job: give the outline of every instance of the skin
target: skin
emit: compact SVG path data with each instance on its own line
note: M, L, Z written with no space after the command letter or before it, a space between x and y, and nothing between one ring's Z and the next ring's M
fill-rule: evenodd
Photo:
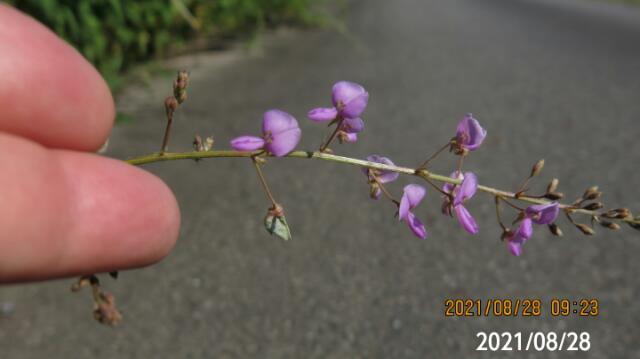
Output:
M177 240L180 221L178 205L170 189L158 178L147 172L123 162L93 154L107 139L113 124L115 110L112 96L106 84L97 71L75 50L38 22L8 6L0 3L0 131L0 283L40 280L140 267L154 263L168 254Z

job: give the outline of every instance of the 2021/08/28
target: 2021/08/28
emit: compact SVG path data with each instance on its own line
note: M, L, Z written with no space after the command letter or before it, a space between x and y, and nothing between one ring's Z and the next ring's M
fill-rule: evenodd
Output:
M527 336L521 332L517 332L513 334L510 332L504 332L500 333L496 332L478 332L475 336L481 340L476 349L476 351L528 351L532 350L537 351L589 351L591 347L591 335L587 332L567 332L557 333L552 331L550 332L529 332Z

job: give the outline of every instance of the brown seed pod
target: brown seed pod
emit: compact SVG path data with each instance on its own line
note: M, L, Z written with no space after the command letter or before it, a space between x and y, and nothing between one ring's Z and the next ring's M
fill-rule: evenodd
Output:
M538 175L544 167L545 161L544 159L541 159L535 163L531 170L530 177L534 177Z

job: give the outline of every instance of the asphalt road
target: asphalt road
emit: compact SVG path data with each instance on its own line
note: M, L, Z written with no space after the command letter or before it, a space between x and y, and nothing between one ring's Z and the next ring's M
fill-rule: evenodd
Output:
M0 358L386 358L539 357L640 358L639 233L626 228L614 233L599 228L597 236L586 238L561 220L565 235L561 240L539 227L520 258L512 257L501 243L490 196L478 194L468 206L482 227L475 238L462 231L456 222L439 215L440 199L432 190L418 210L431 235L425 242L414 238L406 227L394 219L391 205L367 199L368 189L359 170L345 165L297 159L270 161L265 171L277 198L285 206L295 238L289 244L268 236L260 224L268 204L248 161L222 159L196 163L187 161L146 166L173 187L181 206L183 222L180 242L166 261L152 267L123 273L117 283L105 278L107 289L115 293L126 318L117 330L100 326L91 319L89 293L69 294L70 280L0 288ZM275 106L297 115L303 130L302 148L315 148L323 137L323 127L303 119L310 108L329 104L331 84L344 79L362 83L372 94L365 116L366 130L357 144L333 147L339 153L359 157L374 153L385 154L399 164L414 165L452 136L458 118L472 111L488 130L487 142L464 164L486 184L513 189L537 159L546 158L540 188L552 177L561 178L561 189L570 197L579 196L588 185L599 184L610 206L627 206L640 212L640 141L640 14L637 10L585 1L483 0L372 0L350 2L343 14L348 33L331 30L281 31L263 37L260 50L195 55L175 60L172 64L192 70L190 97L178 116L171 149L188 150L194 133L214 134L219 148L235 135L258 132L261 112ZM164 124L161 101L170 91L170 78L152 78L150 87L133 86L118 100L121 108L136 117L136 122L114 129L109 156L121 158L157 150ZM589 353L547 352L475 352L478 331L588 331L592 337ZM446 298L505 299L539 298L546 305L538 318L445 318L443 305ZM601 314L594 318L552 318L548 304L552 298L598 298ZM455 160L445 156L432 169L449 174ZM397 193L413 179L404 178L390 186Z

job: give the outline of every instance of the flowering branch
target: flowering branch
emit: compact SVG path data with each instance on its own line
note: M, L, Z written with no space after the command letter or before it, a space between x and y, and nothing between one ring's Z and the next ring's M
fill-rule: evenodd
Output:
M384 184L394 181L402 174L419 178L435 189L442 197L442 213L451 217L455 216L464 230L471 234L478 234L480 227L465 205L479 191L490 194L494 198L497 221L502 233L500 237L514 256L521 256L525 242L532 237L534 225L546 225L552 234L559 236L563 233L555 222L560 212L564 213L570 223L586 235L593 235L596 224L611 230L619 229L618 221L640 230L640 216L634 217L628 208L605 210L603 203L598 201L602 194L596 186L589 188L572 203L557 202L565 196L558 191L559 180L554 178L547 186L545 193L538 195L529 194L529 183L539 175L544 165L544 160L537 161L515 191L502 190L480 184L474 172L463 172L464 160L480 147L488 133L470 113L459 121L455 135L442 147L416 167L397 166L388 158L378 155L370 155L365 160L335 155L329 146L337 138L340 143L354 143L364 128L364 122L360 117L368 104L369 94L361 85L344 81L336 83L332 90L332 107L314 109L308 112L309 119L315 122L325 122L334 127L316 152L295 150L301 140L301 130L296 119L284 111L274 109L264 112L260 136L246 135L230 140L231 150L213 150L213 137L208 137L205 142L197 134L193 143L194 151L184 152L168 152L168 144L174 113L187 97L188 73L181 70L173 86L173 96L165 100L167 124L160 152L128 159L127 163L138 166L158 162L181 160L199 160L224 157L247 158L252 161L263 189L271 204L264 219L265 228L271 234L286 240L292 239L282 205L276 202L261 168L271 158L299 158L335 162L360 167L367 179L371 199L387 198L397 209L396 216L419 238L428 238L427 230L414 211L428 193L424 186L413 183L404 187L401 199L397 200ZM96 275L81 277L76 287L90 284L93 288L96 316L103 323L114 324L121 319L115 307L113 297L101 292ZM431 172L427 166L447 149L458 158L455 170L448 176ZM510 227L504 220L503 204L516 213ZM591 219L591 225L577 222L574 215L585 215ZM529 203L526 208L514 203Z
M289 158L315 159L352 165L364 168L368 168L419 177L425 180L429 180L457 185L461 183L461 179L456 179L426 170L380 163L315 151L294 151L282 157ZM175 152L157 153L127 159L126 162L133 165L143 165L157 162L181 160L198 160L212 158L230 158L239 157L250 158L262 153L264 151L255 151L249 152L230 150L212 150L208 151ZM517 195L517 193L478 184L477 190L502 198L512 199L535 204L550 204L552 201L534 196ZM579 208L571 204L558 203L558 207L570 213L582 214L590 216L600 216L601 212ZM630 224L640 225L640 218L623 217L619 219ZM268 157L274 157L273 154L263 154Z

